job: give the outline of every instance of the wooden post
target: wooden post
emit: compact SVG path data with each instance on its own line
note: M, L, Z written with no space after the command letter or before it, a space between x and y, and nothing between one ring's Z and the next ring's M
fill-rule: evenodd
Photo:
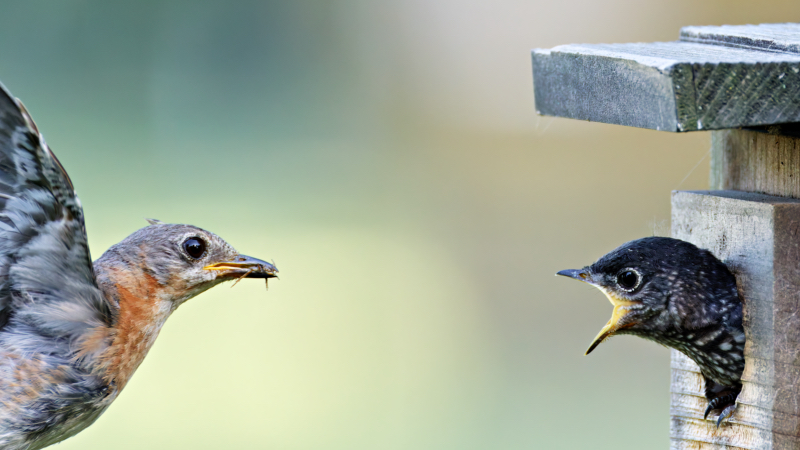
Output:
M671 442L672 449L800 449L800 199L800 125L787 122L800 122L800 24L767 24L754 26L690 27L682 29L680 41L667 43L572 45L533 51L534 86L537 111L544 114L670 131L712 130L710 191L673 193L672 235L712 251L734 271L745 306L746 360L737 410L729 422L718 429L713 421L702 419L706 404L699 368L680 352L672 351Z
M710 184L710 189L747 191L794 198L800 198L800 138L781 134L794 131L794 127L777 126L758 130L722 130L712 132Z

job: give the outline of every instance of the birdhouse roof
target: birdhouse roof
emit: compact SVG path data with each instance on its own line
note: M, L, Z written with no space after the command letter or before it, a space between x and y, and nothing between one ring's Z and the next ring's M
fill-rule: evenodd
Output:
M733 128L800 122L800 23L729 26L695 26L682 28L679 41L667 42L615 44L573 44L532 51L534 86L536 110L540 114L675 132Z

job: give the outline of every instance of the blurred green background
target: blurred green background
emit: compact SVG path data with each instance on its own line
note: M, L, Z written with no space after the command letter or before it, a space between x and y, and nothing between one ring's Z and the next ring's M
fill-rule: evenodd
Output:
M797 21L795 1L661 0L300 1L170 1L29 0L2 2L0 25L0 80L23 100L72 177L85 208L89 238L94 257L144 224L144 217L194 224L218 233L244 253L276 262L282 276L266 290L258 281L218 287L178 310L123 395L93 427L60 445L58 449L493 449L668 448L669 356L665 348L630 337L615 338L586 358L583 352L610 315L611 307L598 291L552 275L559 269L582 267L628 239L669 232L669 191L707 187L709 134L700 132L682 135L535 116L533 105L529 49L569 43L675 40L681 26Z

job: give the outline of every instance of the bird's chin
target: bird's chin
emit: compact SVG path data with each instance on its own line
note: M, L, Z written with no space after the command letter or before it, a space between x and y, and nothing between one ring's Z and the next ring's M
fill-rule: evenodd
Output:
M611 318L600 331L588 349L585 354L587 355L593 351L598 345L608 338L627 328L634 326L637 322L630 319L629 315L634 306L642 303L640 302L621 299L601 289L607 297L614 307Z

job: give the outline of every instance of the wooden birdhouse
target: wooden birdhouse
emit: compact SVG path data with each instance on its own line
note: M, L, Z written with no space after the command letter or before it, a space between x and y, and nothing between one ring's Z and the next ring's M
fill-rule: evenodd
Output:
M763 24L759 25L683 27L678 41L662 43L568 45L532 52L535 101L538 114L676 132L711 131L710 191L676 191L672 193L672 236L710 250L735 273L744 304L745 348L746 363L736 413L718 429L713 419L703 420L706 403L703 379L695 363L677 351L672 350L671 405L671 449L800 449L800 40L800 24Z

